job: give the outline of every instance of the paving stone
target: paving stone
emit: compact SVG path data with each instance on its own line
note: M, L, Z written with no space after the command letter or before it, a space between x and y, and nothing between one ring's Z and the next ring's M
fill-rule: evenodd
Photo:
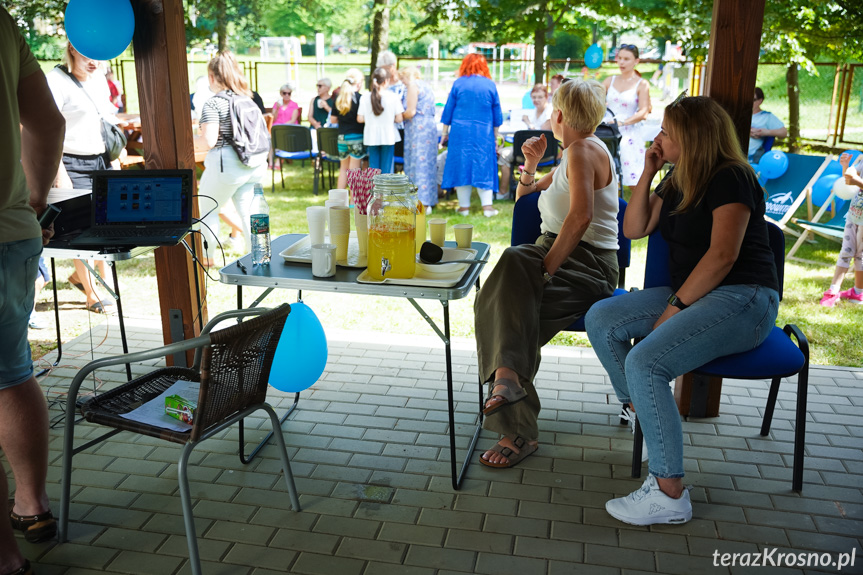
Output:
M444 552L438 547L431 546L414 545L410 545L404 562L407 565L412 565L437 569L466 570L466 572L472 572L477 558L477 552L449 549Z
M198 536L197 541L200 556L207 560L216 560L225 556L228 550L233 545L231 542L214 540L205 538ZM189 557L188 542L186 535L170 535L162 546L158 550L160 554L175 556L185 560Z
M288 572L291 564L296 560L298 553L290 550L277 549L257 545L237 544L230 549L224 559L224 563L231 563L243 567L251 566L269 568L283 573Z
M359 575L363 572L364 566L364 562L360 560L348 558L323 555L318 555L311 553L303 552L293 565L292 572L296 573L312 575L332 575L336 573L343 575Z
M479 553L476 565L474 572L491 575L522 575L530 573L544 573L549 562L543 559L520 557L513 557L499 554Z
M378 540L423 545L439 546L443 544L446 530L441 528L418 525L408 525L388 522L384 524L378 535Z
M651 552L586 543L584 544L583 561L587 564L636 569L647 569L651 570L655 564L654 554Z
M179 558L148 553L144 553L126 550L120 552L116 558L109 564L108 568L122 573L127 573L137 575L162 575L173 572L179 567L183 560Z
M445 509L423 509L420 514L418 522L421 525L449 528L467 529L479 531L483 524L483 514ZM486 531L497 532L501 532L491 527L487 521L485 528ZM512 518L500 518L512 522ZM488 516L490 518L500 516Z
M153 552L165 541L166 537L164 534L150 533L135 530L112 528L108 528L95 540L94 544L103 547L126 550L145 552ZM118 568L115 564L112 568Z

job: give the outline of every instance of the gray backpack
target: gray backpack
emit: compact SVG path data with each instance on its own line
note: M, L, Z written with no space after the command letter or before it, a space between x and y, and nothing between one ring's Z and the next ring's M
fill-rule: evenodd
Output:
M247 166L252 156L268 152L270 148L270 136L261 111L251 98L225 90L215 95L228 101L230 105L229 113L233 135L231 145L242 162Z

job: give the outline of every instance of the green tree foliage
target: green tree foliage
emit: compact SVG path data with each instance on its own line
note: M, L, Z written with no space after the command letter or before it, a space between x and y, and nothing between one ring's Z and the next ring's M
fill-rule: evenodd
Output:
M66 0L0 0L0 3L18 23L21 32L26 38L31 49L36 57L43 60L54 60L60 58L65 47L65 38L59 37L56 33L62 26Z

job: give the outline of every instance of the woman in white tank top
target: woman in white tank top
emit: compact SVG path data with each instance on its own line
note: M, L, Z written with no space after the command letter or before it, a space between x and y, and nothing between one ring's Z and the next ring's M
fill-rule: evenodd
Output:
M476 331L480 377L489 382L491 389L483 410L485 428L502 434L500 441L479 457L483 465L497 468L513 466L538 449L538 416L541 405L533 382L539 367L540 348L557 333L585 314L591 304L612 294L618 282L617 238L618 186L611 156L602 142L593 135L605 112L605 91L596 81L572 80L561 85L553 97L552 130L565 149L559 168L538 181L534 179L536 168L546 149L545 136L528 140L522 149L526 161L516 192L517 200L531 193L541 192L538 204L542 221L542 234L535 243L509 247L504 252L477 297L475 305Z

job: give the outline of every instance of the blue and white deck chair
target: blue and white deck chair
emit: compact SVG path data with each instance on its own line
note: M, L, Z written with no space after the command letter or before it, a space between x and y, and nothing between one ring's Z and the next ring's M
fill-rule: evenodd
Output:
M765 217L784 230L798 208L810 196L812 187L830 163L831 157L805 155L788 153L789 166L787 170L781 177L767 181L766 188L767 193ZM792 230L788 230L791 234L798 235ZM809 212L811 217L811 202Z
M808 238L810 232L837 241L841 243L844 231L846 215L851 202L839 200L834 204L835 194L831 193L811 220L792 219L793 223L801 227L804 231L788 252L787 259L820 265L821 263L795 257L795 253ZM838 206L831 219L821 222L821 218L832 204Z

